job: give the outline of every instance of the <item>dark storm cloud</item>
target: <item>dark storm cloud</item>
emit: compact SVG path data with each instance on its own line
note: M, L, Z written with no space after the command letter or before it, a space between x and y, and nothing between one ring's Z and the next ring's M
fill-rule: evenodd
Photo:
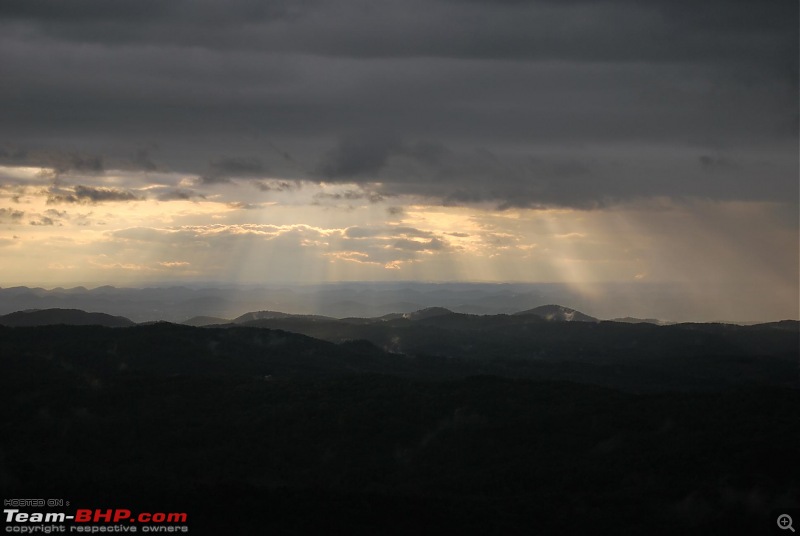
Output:
M159 192L155 197L158 201L177 201L201 199L205 199L206 196L192 190L181 188L176 188Z
M372 134L362 134L360 138L352 137L340 141L337 146L326 153L319 168L319 174L328 179L363 177L374 177L382 171L392 156L406 156L426 164L437 164L448 151L442 144L428 141L423 141L410 144L401 143L398 139Z
M104 165L101 157L76 153L58 153L50 155L49 167L57 173L67 173L72 172L94 174L98 174L104 172Z
M704 169L709 170L729 169L736 165L734 163L731 159L722 157L706 155L699 156L699 162Z
M7 145L5 146L0 146L0 163L8 165L25 165L28 161L28 151L14 146Z
M395 140L369 137L361 140L347 139L342 141L333 149L326 154L320 167L320 174L327 178L349 178L361 176L373 176L380 172L386 164L390 156L399 150L399 146Z
M240 178L264 176L262 175L267 171L263 164L258 158L252 157L223 157L209 163L209 172L201 177L201 181L206 184L210 184L230 182L230 179L235 177Z
M283 180L273 181L260 181L256 180L251 183L262 192L268 192L273 191L280 192L292 190L298 188L297 183L290 181Z
M29 26L55 39L106 44L144 43L162 45L196 46L222 50L250 49L328 55L368 57L427 56L505 58L536 58L649 61L743 56L749 59L770 54L775 41L785 40L786 19L796 9L783 0L764 0L755 7L751 0L719 0L706 2L617 0L596 2L510 1L374 1L284 1L236 0L228 2L176 0L170 2L130 0L111 2L99 0L6 0L0 7L0 16L9 21Z
M141 198L130 191L104 187L98 188L81 185L77 185L71 190L66 190L59 187L54 187L50 189L47 199L47 204L73 203L92 204L104 202L120 202L140 200Z
M147 171L156 171L158 168L157 164L152 160L151 154L151 150L147 148L138 148L131 162L131 169Z
M755 199L784 200L794 186L791 179L796 173L796 158L791 153L771 161L741 155L736 159L720 156L699 155L682 149L670 152L662 150L655 154L651 148L633 146L629 154L597 154L579 147L571 151L500 154L484 149L455 150L440 148L436 159L423 161L402 147L416 146L395 141L388 151L385 144L346 144L357 149L348 153L348 161L355 170L354 162L381 163L364 167L362 172L346 176L351 180L362 181L371 188L377 188L372 182L379 182L378 192L385 196L420 194L439 200L445 205L459 205L491 202L503 209L521 207L569 206L586 209L603 208L627 201L656 196L684 198ZM333 154L341 154L341 143ZM344 195L322 194L331 197Z
M108 169L165 170L196 175L206 184L269 175L282 180L381 182L380 195L406 193L430 196L446 204L492 201L509 206L565 205L594 206L653 195L751 199L796 198L797 82L797 3L785 0L688 2L683 0L535 1L442 0L434 1L200 1L6 0L0 4L0 61L5 75L0 90L0 165L45 167L57 174L102 174ZM706 164L705 157L737 163L730 169ZM769 188L753 187L753 172L765 177Z
M108 201L129 201L139 199L136 195L129 191L110 188L96 188L79 185L74 188L74 196L80 201L86 201L92 203Z
M325 200L344 201L351 201L365 199L373 203L377 203L385 200L384 196L376 192L360 190L347 190L341 193L328 193L324 192L318 193L313 196L315 201Z
M53 175L72 173L88 174L92 175L101 174L105 171L105 167L102 156L75 151L53 150L31 150L11 145L0 147L0 165L22 165L46 168Z

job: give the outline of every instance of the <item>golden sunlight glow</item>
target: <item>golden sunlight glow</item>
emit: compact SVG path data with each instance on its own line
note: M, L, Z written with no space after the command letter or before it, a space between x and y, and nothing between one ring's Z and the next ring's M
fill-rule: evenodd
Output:
M777 268L793 262L771 262L790 254L795 230L769 203L701 202L676 205L662 199L608 210L542 209L497 210L492 208L430 206L409 197L378 198L357 184L252 185L241 184L207 192L174 190L185 181L172 177L174 188L119 174L111 186L77 188L58 183L30 168L0 168L0 172L20 183L0 186L0 279L5 284L141 284L149 281L312 282L403 280L566 283L578 294L596 298L603 283L681 281L693 299L707 299L711 288L740 288L740 293L755 292L777 303L797 290L796 274ZM739 248L733 237L747 242L749 249Z

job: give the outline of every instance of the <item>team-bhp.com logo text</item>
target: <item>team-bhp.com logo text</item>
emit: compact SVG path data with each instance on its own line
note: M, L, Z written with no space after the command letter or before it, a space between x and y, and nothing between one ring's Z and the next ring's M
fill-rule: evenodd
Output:
M187 522L187 512L146 512L134 513L128 509L77 509L72 516L62 512L25 512L12 508L3 509L7 530L10 523L27 525L34 523L53 524L70 522L74 524L67 531L65 526L54 532L108 532L111 527L102 527L107 530L101 530L97 524L116 524L118 529L112 532L137 532L135 524L142 524L141 532L188 532L188 527L184 525L178 526L174 524ZM13 531L14 532L36 532L28 530ZM51 532L43 530L40 532Z

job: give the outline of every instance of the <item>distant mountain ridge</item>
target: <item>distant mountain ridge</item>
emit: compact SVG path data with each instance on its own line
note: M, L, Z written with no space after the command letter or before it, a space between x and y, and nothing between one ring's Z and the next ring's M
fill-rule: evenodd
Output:
M105 313L91 312L75 309L59 309L30 310L14 312L0 317L0 325L12 327L42 326L49 325L95 325L109 327L127 327L136 325L130 319L120 316L113 316Z
M482 317L509 316L501 314L490 314L482 315L470 313L459 312L443 307L429 307L407 312L396 312L374 317L350 317L346 316L338 317L319 315L295 314L268 310L247 312L231 320L221 318L200 316L192 318L180 323L187 325L205 325L229 323L238 324L246 324L263 320L270 320L287 319L320 321L368 323L375 321L385 321L403 320L418 321L453 315L460 317ZM564 321L599 322L600 320L584 313L564 306L552 304L540 306L532 309L513 313L513 316L534 316L547 321Z
M230 322L237 324L242 324L248 322L259 320L264 320L290 318L300 318L308 320L333 320L333 318L331 317L316 315L293 314L276 311L263 311L248 312L235 318Z
M457 313L477 315L505 315L534 310L545 304L564 304L601 319L620 319L626 317L648 320L659 318L665 323L693 321L712 322L724 317L725 323L746 324L797 318L794 310L753 318L750 310L742 307L720 312L709 306L688 304L668 287L638 284L633 287L614 285L600 285L602 298L587 298L568 285L547 283L526 283L480 284L476 283L362 282L310 285L239 285L205 284L177 285L166 282L150 287L128 288L105 285L94 288L85 286L47 288L19 286L0 287L0 315L26 310L59 308L103 312L128 318L135 322L156 321L183 322L193 317L202 316L229 321L244 312L267 310L286 313L344 318L372 318L395 313L411 313L428 308L442 307ZM636 298L643 292L648 296L647 305Z
M350 340L370 337L348 337L344 335L359 326L386 325L397 327L416 325L459 330L470 329L483 329L500 326L508 326L540 322L557 323L612 323L666 326L680 325L687 329L694 325L737 325L725 323L677 323L651 318L622 317L604 321L571 308L555 304L549 304L511 314L493 314L481 315L456 312L444 307L430 307L404 313L394 313L373 317L347 317L341 318L319 315L295 314L267 310L248 312L233 319L211 316L195 316L178 323L195 327L238 325L279 329L320 337L316 330L321 329L327 333L328 328L343 327L336 336L329 334L320 338L328 340ZM69 325L94 325L110 327L126 327L138 324L125 316L67 308L49 308L20 310L0 316L0 325L12 327L20 326ZM785 320L776 322L746 324L751 327L762 329L780 329L795 330L799 321ZM316 325L312 333L307 329L307 325ZM160 320L143 323L164 322Z
M412 320L420 320L454 314L460 314L443 307L432 307L428 308L422 309L413 312L404 314L403 317Z
M401 319L416 320L421 320L429 318L433 318L439 316L457 314L452 311L443 307L429 307L431 308L426 308L407 313L392 313L378 317L379 320L386 321ZM363 320L373 320L368 318L367 318Z
M798 337L800 322L789 321L750 326L715 324L681 324L666 326L612 322L548 321L534 315L502 315L480 316L451 313L413 320L408 318L378 319L309 320L299 317L264 319L238 324L195 327L162 322L110 329L101 325L120 321L106 315L72 311L28 311L9 316L29 321L48 312L47 325L0 327L4 363L35 379L40 366L55 367L56 376L72 375L81 380L154 372L161 375L244 376L261 381L277 378L339 376L358 374L394 374L418 378L457 378L479 375L544 379L588 383L637 392L720 389L756 384L797 388ZM61 358L73 360L73 368L61 368ZM95 325L62 325L69 321Z
M524 315L532 315L537 316L545 320L550 321L581 322L599 322L599 319L573 309L559 305L549 304L516 313L514 314L519 316Z
M615 322L636 324L637 323L644 323L658 325L667 325L672 323L661 320L653 318L639 318L633 317L627 316L629 317L621 317L610 319L610 321Z
M184 320L181 324L197 327L228 324L253 325L263 321L287 320L294 322L320 322L324 323L337 322L368 324L375 322L410 321L412 322L433 321L450 317L449 325L470 318L474 319L496 317L501 318L509 315L478 315L455 312L443 307L429 307L406 313L392 313L378 317L360 318L337 318L319 315L294 314L268 310L248 312L233 319L201 315ZM98 325L110 327L123 327L137 324L126 317L97 312L89 312L79 309L50 308L19 311L0 316L0 325L15 326L29 326L63 324L68 325ZM576 310L558 305L547 305L516 313L511 316L530 316L549 321L566 321L598 322L599 320Z
M181 324L196 327L202 327L211 325L222 324L226 324L231 322L231 320L223 318L217 317L205 316L199 315L201 316L196 316L181 322Z

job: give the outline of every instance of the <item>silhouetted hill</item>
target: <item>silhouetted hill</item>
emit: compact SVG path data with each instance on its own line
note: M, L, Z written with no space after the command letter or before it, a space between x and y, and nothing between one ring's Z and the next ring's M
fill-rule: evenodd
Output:
M798 321L748 326L713 324L652 325L611 322L550 322L536 315L468 315L438 310L440 314L345 320L289 315L205 328L162 322L118 328L58 325L0 328L0 484L7 497L67 497L81 506L121 505L134 511L187 511L192 534L659 534L761 534L775 526L770 511L796 504L799 388L798 375ZM289 326L330 340L253 325ZM403 348L403 355L385 349Z
M497 315L488 317L448 314L415 321L406 319L362 325L336 321L310 321L301 317L254 321L274 326L268 329L233 324L204 328L165 323L111 329L98 326L73 326L5 327L0 330L0 355L28 356L16 365L23 368L39 363L68 364L73 373L86 375L129 373L136 370L148 373L303 376L338 375L366 372L421 378L460 378L476 374L492 374L506 377L563 380L614 387L636 392L672 390L721 389L750 384L798 386L798 325L776 328L772 326L687 325L659 326L644 324L526 321L536 317Z
M442 307L431 307L404 314L404 318L408 318L410 320L423 320L431 318L454 314L454 312Z
M670 322L665 322L658 319L650 318L623 317L611 319L610 321L614 322L629 323L646 323L658 325L664 325Z
M133 321L121 316L114 316L103 313L90 312L74 309L47 309L39 310L20 311L0 316L0 325L9 326L38 326L63 324L68 325L93 325L111 327L124 327L136 325Z
M748 326L755 329L771 329L788 331L795 332L798 330L798 326L800 326L800 322L793 320L783 320L783 321L764 323L759 323Z
M564 306L551 304L541 306L531 309L515 313L515 315L534 315L548 321L565 321L588 322L598 322L598 319Z
M183 321L181 324L198 327L221 324L226 324L232 322L232 320L217 317L201 316L196 316Z
M232 323L237 324L243 324L259 320L283 319L290 318L296 318L310 321L325 320L333 320L332 318L318 315L305 315L291 314L275 311L257 311L243 314L232 320Z
M416 356L422 363L427 359L445 360L458 369L518 377L554 378L608 385L631 390L688 389L718 387L748 382L787 385L797 385L798 336L800 332L797 322L759 327L715 324L685 324L659 326L647 323L589 322L550 322L536 315L499 315L479 316L450 313L415 319L400 315L370 319L336 319L310 320L297 316L250 321L243 326L285 330L336 343L365 340L388 352Z
M270 374L280 377L309 377L371 372L391 374L408 373L409 359L386 353L368 342L344 347L333 343L283 331L235 327L227 329L203 328L161 322L140 325L124 329L113 329L94 325L76 326L0 327L0 355L9 356L4 365L22 371L48 371L58 376L107 379L120 375L143 374L165 376L174 375L259 376Z
M414 321L418 320L422 320L435 317L454 314L451 310L441 307L431 307L403 313L397 312L384 315L377 318L365 318L357 319L361 323L366 323L378 321L410 320ZM355 319L348 319L351 320L357 320Z

